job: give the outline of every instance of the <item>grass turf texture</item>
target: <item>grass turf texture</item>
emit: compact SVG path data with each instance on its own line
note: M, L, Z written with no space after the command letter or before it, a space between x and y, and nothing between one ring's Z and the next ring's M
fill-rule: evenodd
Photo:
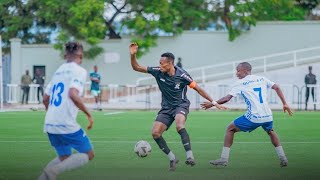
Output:
M232 120L243 114L243 112L206 112L202 111L190 113L187 122L187 129L191 139L192 148L197 162L195 168L184 165L185 153L174 124L164 135L169 146L180 160L176 172L168 172L169 162L167 158L154 142L151 136L151 127L157 112L137 111L123 111L123 113L93 112L95 123L93 129L87 133L93 143L96 156L93 161L81 168L59 175L57 179L134 179L138 180L157 179L180 179L186 180L191 179L282 179L319 179L320 141L319 127L320 123L320 112L296 112L293 117L289 117L281 112L274 112L274 128L281 140L289 161L289 166L285 168L280 168L279 161L274 148L269 139L268 135L260 128L250 133L236 133L234 144L231 149L229 167L213 167L207 161L219 158L223 143L225 128ZM42 132L44 112L38 111L34 112L8 112L0 113L0 146L0 179L36 179L39 175L42 168L55 157L55 151L50 145L46 135ZM152 146L152 154L145 158L140 158L133 152L134 144L139 140L147 140ZM80 113L78 120L82 127L86 127L87 121L84 115Z

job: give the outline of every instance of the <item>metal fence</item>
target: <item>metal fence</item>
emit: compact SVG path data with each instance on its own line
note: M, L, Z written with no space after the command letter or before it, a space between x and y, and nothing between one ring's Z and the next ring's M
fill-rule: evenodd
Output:
M138 86L134 85L114 85L101 85L101 97L102 107L108 109L159 109L161 102L161 93L157 85ZM294 109L304 109L305 106L306 86L298 86L294 84L281 84L280 86L289 105ZM216 100L228 94L231 86L227 84L212 85L210 84L200 84L201 87L206 90L211 97ZM6 98L6 102L13 104L19 104L21 101L22 91L20 86L16 84L7 84L8 95ZM197 92L192 89L188 89L187 96L191 103L190 109L200 109L200 102L206 101ZM310 93L309 101L308 103L310 108L320 103L319 99L320 93L320 85L308 85ZM268 100L269 104L272 109L282 109L282 104L275 91L269 89L268 94ZM230 109L245 109L246 107L243 99L239 96L232 99L227 105ZM37 99L37 89L40 85L35 84L30 85L29 100L29 104L36 104L40 102ZM86 103L90 106L90 104L94 104L94 99L90 92L90 83L88 82L85 87L85 93L84 98ZM314 88L314 98L312 98L311 93L312 88Z
M316 46L318 47L307 48L279 53L272 54L264 56L249 58L250 59L236 60L231 62L220 64L209 65L201 67L186 69L191 76L192 76L195 81L203 83L221 79L222 78L230 78L235 77L235 70L237 65L242 62L249 62L253 67L253 73L264 72L264 73L269 71L274 70L291 67L295 67L300 65L304 65L309 63L320 62L320 46ZM156 84L154 77L146 77L138 78L136 82L137 86L138 85Z

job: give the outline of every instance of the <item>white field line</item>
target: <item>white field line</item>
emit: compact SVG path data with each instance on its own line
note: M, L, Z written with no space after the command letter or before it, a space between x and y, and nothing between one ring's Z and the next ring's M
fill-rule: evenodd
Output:
M49 141L33 140L0 140L0 143L49 143ZM134 144L138 141L120 141L104 140L106 141L100 140L93 140L90 142L97 143L106 143L125 144ZM305 142L307 141L301 141L299 142L280 142L283 144L320 144L320 142L314 141ZM194 144L221 144L224 142L210 141L195 141L191 143ZM233 142L236 144L269 144L272 142ZM170 141L166 143L175 144L181 144L181 142Z
M123 114L125 112L118 111L117 112L113 112L105 113L103 114L107 116L112 115Z

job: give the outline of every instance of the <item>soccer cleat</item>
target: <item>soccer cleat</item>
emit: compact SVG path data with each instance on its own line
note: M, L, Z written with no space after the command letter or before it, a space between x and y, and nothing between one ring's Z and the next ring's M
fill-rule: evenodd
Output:
M187 158L186 162L185 160L186 165L190 165L191 167L195 165L196 165L196 163L194 159L190 157L188 158Z
M288 166L288 160L286 159L281 159L280 162L280 167L284 167Z
M175 171L176 169L176 165L178 164L179 160L177 159L173 159L175 160L170 160L170 164L169 171Z
M209 161L210 164L217 166L227 166L228 164L228 160L227 159L219 158L221 159L213 160Z

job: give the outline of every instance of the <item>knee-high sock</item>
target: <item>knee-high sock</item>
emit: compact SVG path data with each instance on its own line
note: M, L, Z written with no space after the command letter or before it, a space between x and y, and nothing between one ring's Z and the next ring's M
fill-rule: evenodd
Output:
M160 138L154 138L155 142L157 143L159 147L164 153L168 155L170 151L169 147L168 147L166 142L162 136L158 137Z
M173 153L169 148L170 147L168 147L166 142L162 136L158 137L160 138L154 138L154 139L158 145L161 150L168 156L169 160L173 160L175 159L175 155Z
M71 156L60 163L56 164L48 169L58 175L59 174L63 172L75 169L80 167L88 163L89 162L89 158L87 154L83 153L78 153L71 155Z
M177 132L180 134L182 143L186 152L187 158L191 158L194 159L193 152L192 154L190 139L188 134L185 128L182 129Z
M191 150L191 148L190 139L188 134L185 128L182 129L177 132L179 133L181 137L182 143L186 152Z
M59 158L60 157L57 157L52 160L46 165L45 169L48 169L53 166L61 162ZM43 171L42 173L38 178L38 180L41 180L46 179L46 176Z

